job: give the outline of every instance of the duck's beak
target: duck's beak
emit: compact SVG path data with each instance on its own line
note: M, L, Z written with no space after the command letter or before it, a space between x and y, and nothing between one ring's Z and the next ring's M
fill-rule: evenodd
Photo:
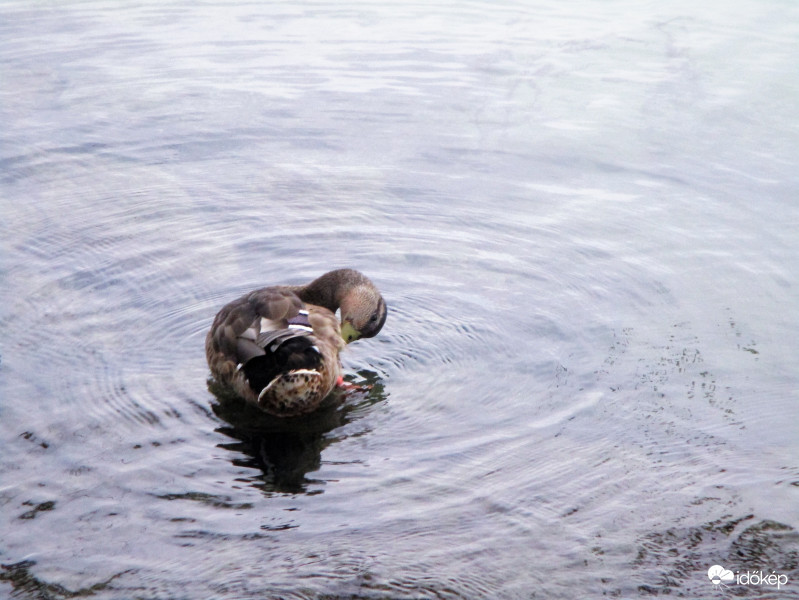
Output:
M354 327L350 321L346 320L341 323L341 335L346 344L356 340L360 338L360 332L356 329Z

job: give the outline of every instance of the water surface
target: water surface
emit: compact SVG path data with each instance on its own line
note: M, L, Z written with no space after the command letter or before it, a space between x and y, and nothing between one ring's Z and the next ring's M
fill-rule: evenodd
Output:
M0 302L0 565L0 593L21 598L465 598L708 597L799 598L799 328L797 321L799 99L799 10L794 2L672 3L666 6L625 2L246 3L174 2L1 3L0 27L0 172L3 209ZM343 360L351 379L375 385L311 419L281 427L217 396L204 359L204 335L219 307L247 290L271 283L301 283L340 265L361 269L380 286L391 310L381 335L349 346ZM788 574L789 586L712 586L706 570L717 563L735 571L758 570Z

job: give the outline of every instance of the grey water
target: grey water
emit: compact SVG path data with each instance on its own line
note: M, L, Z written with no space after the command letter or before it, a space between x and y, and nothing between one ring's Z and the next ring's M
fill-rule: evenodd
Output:
M688 598L799 598L799 3L777 0L645 3L628 1L225 2L1 1L0 6L0 283L0 598L524 599L674 596ZM301 283L342 265L361 269L380 287L391 312L380 335L350 345L342 357L349 380L374 386L308 419L288 424L269 422L231 400L210 381L202 343L216 310L245 291L268 284ZM714 564L733 572L784 575L787 585L708 579Z

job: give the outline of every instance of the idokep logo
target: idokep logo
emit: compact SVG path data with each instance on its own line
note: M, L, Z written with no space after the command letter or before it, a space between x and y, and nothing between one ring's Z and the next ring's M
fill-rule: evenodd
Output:
M769 585L776 586L778 590L789 582L786 574L779 574L774 571L767 575L762 571L747 571L744 573L737 571L734 575L731 570L726 569L720 565L713 565L708 570L708 576L711 582L715 586L719 586L726 587L726 585L734 583L738 585Z
M733 581L734 575L731 571L726 569L719 565L712 565L708 571L708 576L711 582L716 585Z

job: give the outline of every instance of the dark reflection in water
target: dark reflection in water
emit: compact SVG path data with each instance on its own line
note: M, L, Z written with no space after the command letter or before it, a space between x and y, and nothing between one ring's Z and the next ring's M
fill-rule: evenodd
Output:
M16 563L8 564L0 564L0 582L11 585L15 597L45 599L59 599L91 597L106 590L112 589L111 583L119 577L129 573L128 571L115 575L105 581L81 589L71 589L56 583L51 583L35 575L30 571L37 565L36 561L25 560Z
M267 493L321 493L321 489L308 492L308 484L321 484L322 480L310 479L306 476L320 468L324 449L342 438L330 433L349 423L366 408L387 398L381 377L374 371L362 370L357 373L358 377L347 377L348 381L358 384L363 389L346 392L337 392L326 400L322 407L311 415L282 419L266 414L237 397L228 389L209 379L209 390L220 400L212 406L214 413L231 425L218 428L219 432L237 441L218 445L228 450L246 455L246 458L237 457L232 459L233 465L259 469L263 474L252 478L251 484Z
M739 518L727 518L685 528L676 527L650 534L640 541L633 565L637 574L638 592L648 595L668 595L673 593L689 597L704 597L708 589L705 582L691 577L692 573L707 571L709 565L718 564L736 573L762 571L766 574L777 573L795 579L799 563L799 553L795 549L799 540L799 532L789 525L769 520L756 521L755 516L750 514ZM749 596L781 598L788 597L789 589L770 590L774 595L760 595L764 590L742 587L727 586L723 592L736 596ZM727 549L719 553L719 548Z

